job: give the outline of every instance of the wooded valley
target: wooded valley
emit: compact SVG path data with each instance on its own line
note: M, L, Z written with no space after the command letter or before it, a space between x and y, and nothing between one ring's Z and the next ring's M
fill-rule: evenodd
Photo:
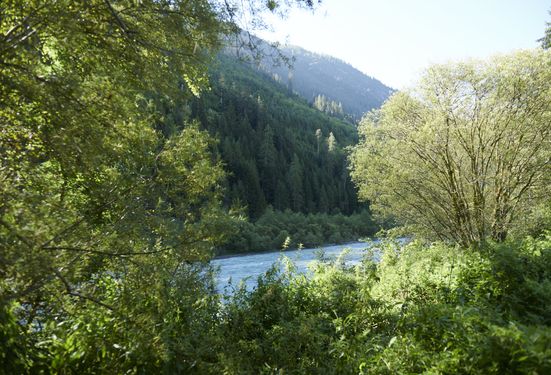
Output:
M481 60L431 66L412 89L395 91L341 61L295 48L296 74L285 74L293 66L269 67L250 33L264 22L266 14L281 15L293 8L316 9L320 1L295 1L15 0L0 4L0 373L11 374L178 374L393 374L398 373L551 374L551 30L549 23L538 47ZM251 290L239 284L228 293L216 289L217 271L210 263L215 255L340 243L376 235L382 240L358 265L321 257L308 274L297 272L285 253Z

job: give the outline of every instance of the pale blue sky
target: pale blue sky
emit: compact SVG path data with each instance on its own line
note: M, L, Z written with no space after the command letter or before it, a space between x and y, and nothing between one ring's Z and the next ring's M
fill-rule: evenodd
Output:
M322 5L314 12L294 9L285 20L272 19L275 32L258 32L259 37L273 41L287 42L315 52L326 54L342 59L367 74L395 88L402 89L412 85L426 67L431 64L473 58L483 58L520 49L538 47L536 40L543 36L546 22L551 21L551 17L548 12L551 8L551 0L349 0L323 0Z

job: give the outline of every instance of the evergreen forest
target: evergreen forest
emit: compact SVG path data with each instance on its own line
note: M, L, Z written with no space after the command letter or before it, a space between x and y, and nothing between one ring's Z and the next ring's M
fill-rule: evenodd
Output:
M234 206L246 204L248 215L253 218L260 217L268 205L279 211L289 209L295 212L310 213L342 213L348 215L359 209L355 188L351 182L346 166L346 156L343 149L357 142L357 130L354 124L328 116L313 108L303 99L291 93L265 75L249 66L225 55L219 55L215 66L209 73L212 89L191 103L191 117L195 119L220 142L218 149L229 173L227 203Z
M349 176L345 148L357 142L356 124L323 113L251 64L221 53L209 73L211 89L190 103L190 117L195 120L219 142L216 148L228 174L225 189L224 206L240 210L249 221L236 224L235 232L221 248L221 252L234 251L238 252L280 249L287 237L292 239L292 248L302 244L309 246L349 241L375 234L380 226L371 217L367 204L358 202L356 189Z

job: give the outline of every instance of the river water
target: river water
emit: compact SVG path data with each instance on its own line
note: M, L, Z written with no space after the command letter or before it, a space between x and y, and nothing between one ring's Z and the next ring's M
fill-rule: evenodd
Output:
M225 257L215 259L210 263L220 269L217 281L217 290L222 293L230 281L233 286L237 286L242 280L250 291L256 285L258 276L264 273L279 259L283 256L290 258L295 265L297 271L303 273L308 273L308 265L319 259L320 252L322 252L325 259L335 259L346 249L347 253L344 257L345 263L348 265L356 264L362 260L368 249L378 244L379 240L375 240L367 242L355 242L346 244L313 248L307 248L296 250L279 251L258 253Z

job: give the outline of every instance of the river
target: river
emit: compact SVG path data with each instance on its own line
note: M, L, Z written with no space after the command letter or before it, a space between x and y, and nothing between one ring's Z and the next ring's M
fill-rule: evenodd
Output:
M342 253L345 249L349 250L344 259L347 264L352 265L360 262L363 257L366 253L366 249L370 248L379 243L378 239L367 242L355 242L346 244L296 250L278 251L257 253L231 256L214 259L211 264L220 269L217 281L217 290L222 293L230 280L233 286L237 286L242 280L250 291L256 284L258 276L265 272L283 255L291 259L294 263L298 272L304 273L308 272L308 265L317 260L321 249L326 259L334 259Z

